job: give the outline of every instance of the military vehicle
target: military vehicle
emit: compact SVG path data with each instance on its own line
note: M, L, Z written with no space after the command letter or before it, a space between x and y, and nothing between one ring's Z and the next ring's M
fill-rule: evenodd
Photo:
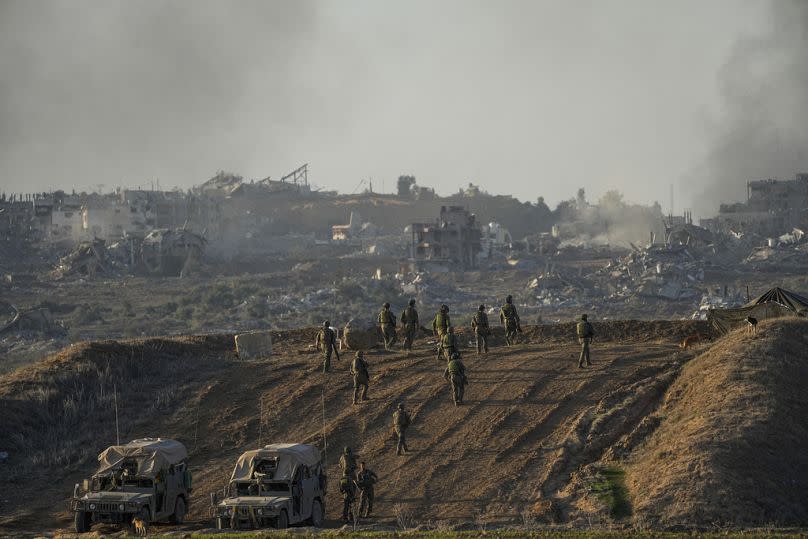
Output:
M272 444L262 448L245 452L238 460L221 502L215 494L212 499L217 529L254 529L272 527L281 529L297 523L304 523L317 527L322 526L325 512L326 473L318 449L308 444Z
M148 523L169 520L173 523L183 523L189 504L192 487L190 473L187 469L187 451L182 443L168 439L143 438L132 441L124 445L111 446L99 455L99 469L92 477L75 486L70 508L74 513L75 532L80 533L87 532L94 523L129 525L136 516Z

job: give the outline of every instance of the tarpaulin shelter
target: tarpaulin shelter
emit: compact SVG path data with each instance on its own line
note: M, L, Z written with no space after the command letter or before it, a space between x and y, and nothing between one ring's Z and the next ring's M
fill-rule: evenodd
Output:
M95 475L117 468L127 459L132 459L138 464L137 476L153 479L159 472L171 465L180 463L187 458L187 451L183 444L174 440L157 438L145 438L132 441L124 445L112 446L101 453L98 458L100 466Z
M255 465L262 461L273 461L274 469L271 474L271 480L291 480L297 466L301 464L314 468L320 461L320 452L316 447L306 444L298 444L281 443L268 445L260 449L248 451L242 454L237 462L230 480L249 480L254 479Z
M774 288L739 308L727 309L713 309L708 312L708 319L711 329L719 334L725 334L741 324L745 324L747 317L752 317L758 320L788 316L808 316L808 298L780 288Z

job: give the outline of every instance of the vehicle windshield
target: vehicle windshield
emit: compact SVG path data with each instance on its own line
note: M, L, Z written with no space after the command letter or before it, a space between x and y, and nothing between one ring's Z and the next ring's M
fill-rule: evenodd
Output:
M112 472L104 475L93 477L91 485L91 491L96 492L112 492L136 489L149 489L153 487L153 480L148 478L123 476L119 473Z
M284 481L262 481L255 480L251 481L236 481L231 484L230 495L233 496L274 496L288 494L290 493L290 486L288 482Z

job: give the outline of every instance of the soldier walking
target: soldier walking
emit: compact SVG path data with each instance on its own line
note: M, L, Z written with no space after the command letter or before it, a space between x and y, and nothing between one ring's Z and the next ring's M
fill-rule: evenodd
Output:
M577 336L581 345L581 354L580 352L578 367L583 369L585 360L585 366L591 366L590 355L590 345L591 341L594 336L594 331L592 325L588 320L587 314L583 314L576 327Z
M402 312L400 320L403 328L404 328L404 341L403 346L407 351L411 351L413 342L417 334L419 326L419 321L418 312L415 308L416 300L411 298L407 307Z
M518 331L521 331L520 320L511 295L508 295L506 299L506 303L501 307L500 314L501 323L505 326L505 334L506 344L509 346L516 344L516 336Z
M458 349L457 342L457 338L454 331L454 327L450 326L447 333L443 337L441 343L441 347L446 358L447 362L451 360L452 356L456 353Z
M384 341L385 349L388 350L394 345L397 340L396 329L395 331L396 323L395 316L390 311L390 303L384 303L383 307L378 316L378 322L380 325Z
M355 405L359 402L360 388L361 390L361 400L363 401L368 400L367 394L368 390L369 380L368 365L364 358L364 354L361 350L356 352L355 357L351 365L350 371L353 376L354 389L353 398L353 404Z
M346 446L343 450L343 453L340 458L339 464L343 474L347 474L348 476L353 477L356 469L356 458L352 451L350 447Z
M372 470L367 469L364 462L360 462L359 469L357 473L357 485L359 489L359 500L358 515L362 517L368 517L372 513L374 497L374 486L378 479L377 475Z
M354 523L355 517L353 508L356 495L356 489L355 482L349 474L343 472L339 485L339 490L343 497L343 505L342 518L345 523Z
M332 352L336 355L336 359L340 361L339 353L337 349L336 338L335 332L330 328L330 321L323 321L323 327L318 333L315 344L316 348L322 351L323 355L323 361L322 365L323 369L323 373L329 372L331 364L331 358Z
M490 328L488 319L484 304L480 305L478 310L473 316L471 325L476 337L476 344L477 354L480 355L483 350L487 355L488 351L488 337L490 334Z
M397 409L393 415L393 427L398 439L397 446L397 455L401 456L404 452L408 452L408 448L406 442L406 431L411 423L410 415L405 411L403 403L399 403Z
M451 382L453 401L456 406L463 404L464 394L464 389L468 382L465 371L465 367L458 353L454 353L444 372L444 378Z
M432 323L433 334L437 337L438 342L437 351L437 359L440 360L443 353L442 341L444 336L448 331L451 324L449 314L449 307L445 304L440 307L439 311L435 316Z

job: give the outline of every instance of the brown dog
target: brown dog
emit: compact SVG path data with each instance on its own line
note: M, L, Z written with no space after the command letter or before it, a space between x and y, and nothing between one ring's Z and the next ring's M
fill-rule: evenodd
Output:
M696 343L701 341L701 336L698 334L694 334L689 336L684 339L680 346L683 349L687 349L691 347Z
M134 529L136 535L144 537L147 535L148 527L147 523L142 519L136 516L132 521L132 525Z

